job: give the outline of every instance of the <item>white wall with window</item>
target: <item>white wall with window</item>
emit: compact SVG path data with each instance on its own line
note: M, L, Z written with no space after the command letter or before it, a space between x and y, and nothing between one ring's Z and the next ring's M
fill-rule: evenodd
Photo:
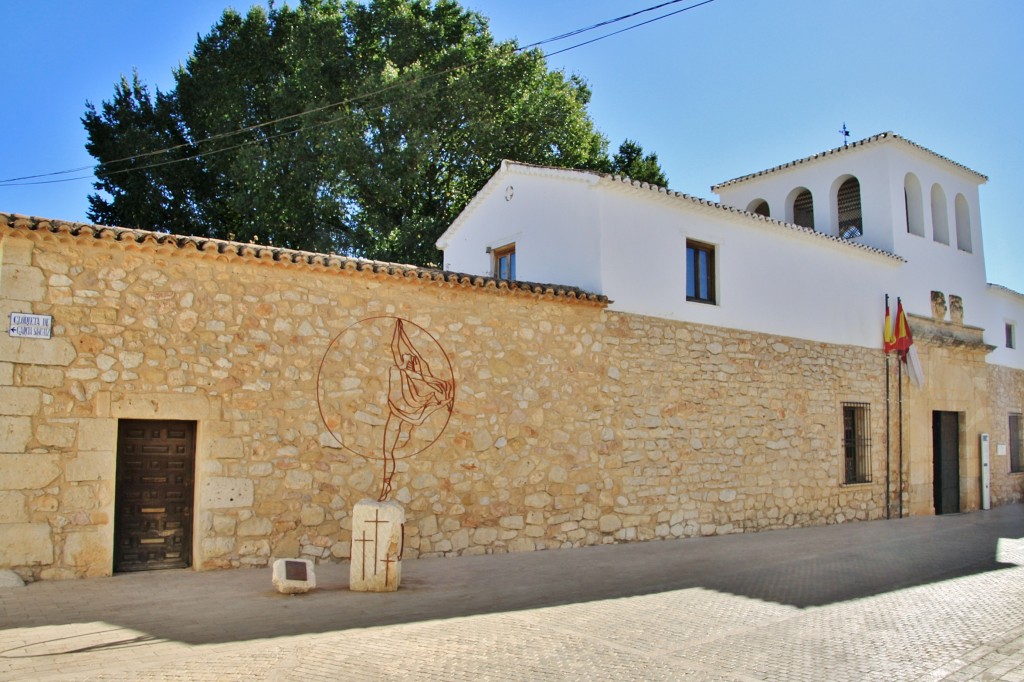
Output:
M486 276L496 276L494 253L509 244L515 244L515 279L528 282L567 284L597 293L602 290L599 245L599 231L594 222L600 214L590 203L595 197L584 190L599 179L593 173L520 165L515 165L515 172L499 172L472 201L473 211L460 217L453 226L460 226L471 217L471 229L449 229L438 245L444 252L444 269Z
M962 298L965 325L983 328L991 362L1024 369L1024 352L1005 345L1006 320L1024 320L1024 295L986 283L977 190L984 176L889 133L883 139L834 151L716 186L726 205L594 172L546 168L506 161L438 242L447 269L492 277L493 264L488 250L516 243L516 279L574 286L610 297L614 310L835 343L878 347L885 295L900 296L907 312L931 318L931 291ZM845 204L858 188L863 236L839 238L841 188ZM932 187L939 184L951 231L949 245L933 239ZM749 212L747 208L763 201L793 217L801 209L814 218L814 230ZM692 268L687 269L687 244L703 246L708 292L693 292ZM852 220L848 205L843 216Z

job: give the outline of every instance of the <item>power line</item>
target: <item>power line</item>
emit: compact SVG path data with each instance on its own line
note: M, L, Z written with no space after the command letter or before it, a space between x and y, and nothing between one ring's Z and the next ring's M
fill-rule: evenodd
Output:
M547 53L546 56L551 57L622 33L681 13L714 2L714 0L703 0L703 1L648 20L577 44L571 46L554 52ZM675 2L668 2L661 6L673 4Z
M165 154L184 148L194 148L220 140L256 131L291 120L352 104L402 87L463 70L482 62L481 61L458 65L438 72L425 74L406 81L399 81L382 88L311 109L233 130L215 134L192 143L185 143L117 159L91 166L0 180L0 187L8 187L62 183L92 178L101 174L106 177L132 172L149 170L172 164L184 162L257 144L329 124L341 118L337 117L266 136L259 140L250 140L231 146L200 152L183 157L139 166L103 172L104 167ZM538 41L516 48L514 52L519 53L582 34L679 3L685 0L669 0L656 5ZM546 59L711 3L715 0L704 0L694 4L556 51L544 54ZM89 175L47 180L40 179L87 171L91 171Z

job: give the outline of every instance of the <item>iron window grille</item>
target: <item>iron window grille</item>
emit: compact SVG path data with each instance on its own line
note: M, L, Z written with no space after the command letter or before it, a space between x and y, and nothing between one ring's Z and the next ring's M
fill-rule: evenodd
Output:
M1009 419L1010 470L1012 472L1024 472L1024 444L1022 444L1024 438L1021 414L1010 414Z
M861 198L859 180L851 177L844 182L840 187L837 194L839 236L844 239L851 239L863 235Z
M843 417L844 482L848 484L871 483L870 447L871 443L870 434L870 414L869 405L865 403L853 403L846 402L842 403Z
M805 189L798 194L794 202L793 211L793 223L800 226L814 229L813 199L811 191Z

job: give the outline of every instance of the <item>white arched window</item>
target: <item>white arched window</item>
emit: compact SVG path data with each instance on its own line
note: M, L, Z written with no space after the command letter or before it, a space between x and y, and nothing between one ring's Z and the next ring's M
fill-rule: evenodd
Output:
M842 183L838 190L836 197L837 201L837 214L838 233L841 238L848 239L863 236L863 223L859 180L854 177L850 177Z
M923 237L925 235L922 190L921 185L917 177L912 173L907 173L905 177L905 201L907 228L908 233Z
M789 220L794 224L812 229L815 228L812 193L807 188L801 187L796 189L790 194L791 208L789 212Z
M949 245L949 233L948 214L945 194L940 185L936 184L932 185L931 194L931 201L933 241Z
M755 199L748 207L748 212L766 217L770 217L770 208L768 202L762 199Z
M969 253L972 252L970 215L969 207L965 198L962 194L957 194L954 204L955 210L956 233L958 249Z

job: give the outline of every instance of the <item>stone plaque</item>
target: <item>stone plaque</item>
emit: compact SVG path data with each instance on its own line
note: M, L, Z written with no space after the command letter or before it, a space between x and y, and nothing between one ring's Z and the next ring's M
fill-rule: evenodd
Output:
M316 587L316 579L312 561L307 559L282 559L274 560L273 567L273 585L278 592L284 594L296 594L308 592Z
M293 561L289 560L285 562L285 576L287 580L294 581L307 581L307 570L306 563L302 561Z

